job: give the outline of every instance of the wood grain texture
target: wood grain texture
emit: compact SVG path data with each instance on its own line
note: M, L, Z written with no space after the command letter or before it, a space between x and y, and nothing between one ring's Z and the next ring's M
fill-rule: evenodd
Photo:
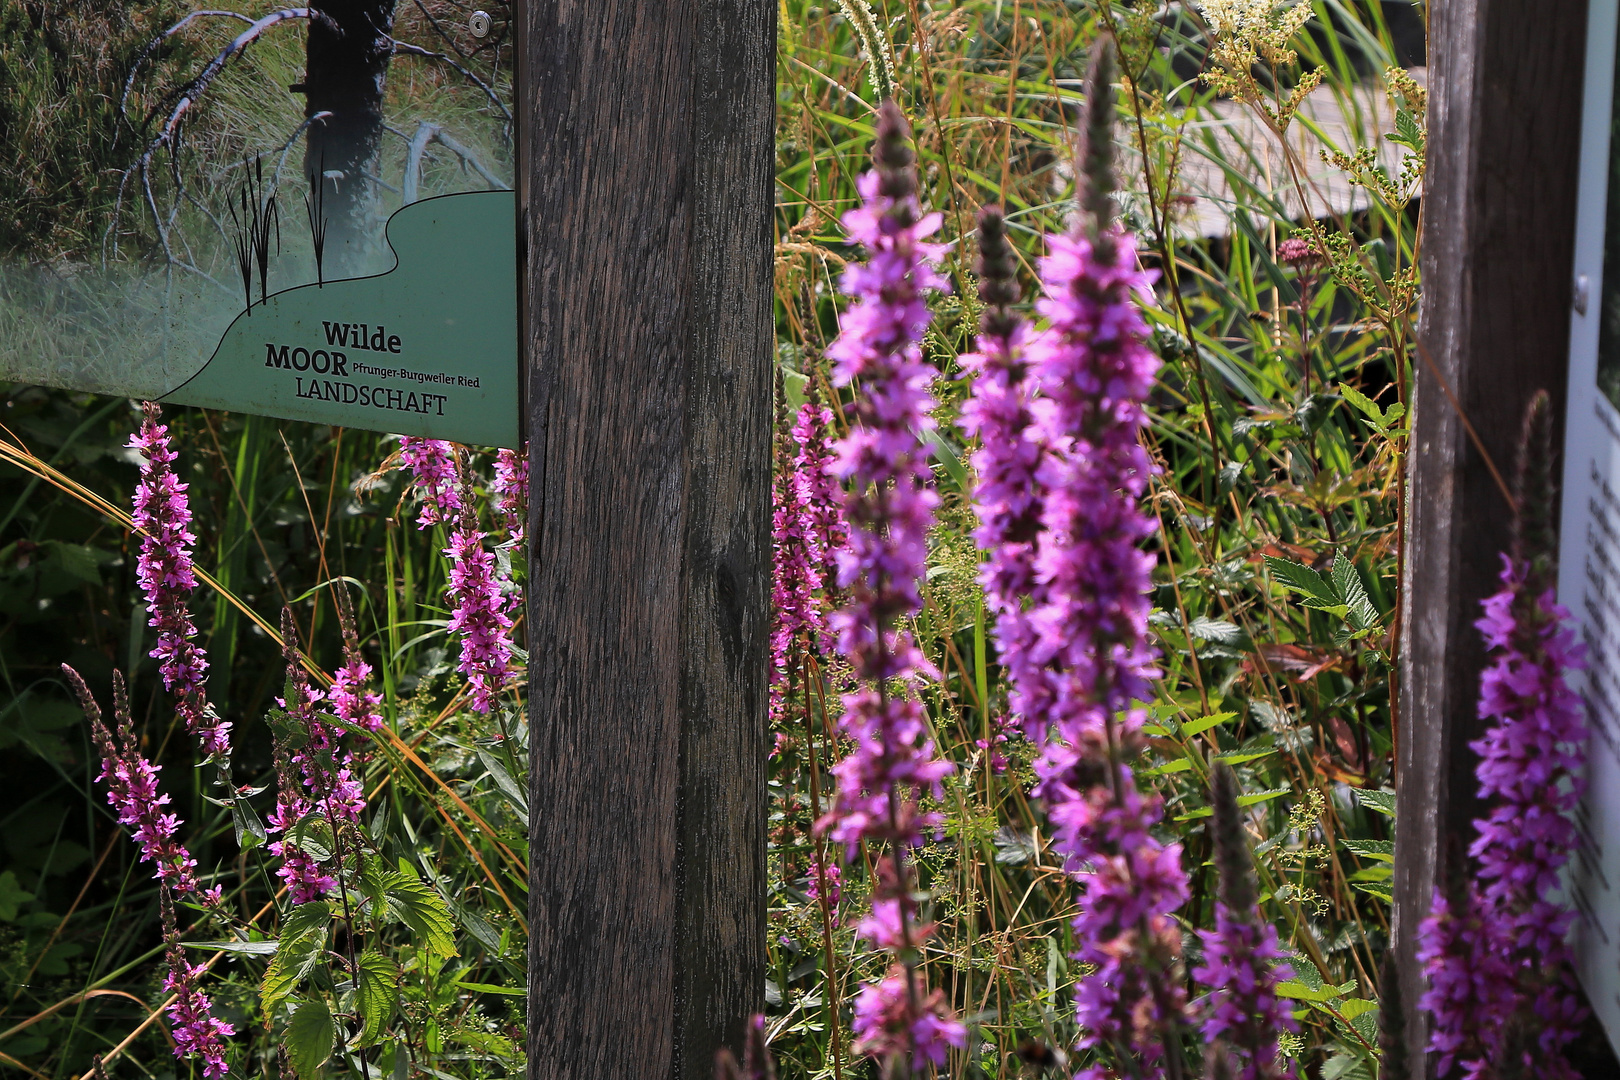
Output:
M770 276L776 6L772 0L533 0L519 22L525 311L535 560L530 571L531 837L529 1067L533 1080L710 1077L719 1045L740 1045L745 1017L762 1008L765 959L765 786L772 320Z
M1511 478L1522 412L1536 389L1550 391L1561 426L1565 400L1586 4L1509 0L1453 0L1430 6L1428 172L1423 205L1423 307L1420 338L1504 476ZM1480 815L1470 742L1481 731L1476 708L1484 650L1474 623L1481 599L1496 590L1500 554L1509 544L1510 508L1427 363L1414 356L1414 411L1402 645L1394 928L1412 1062L1422 1062L1427 1031L1416 1005L1425 983L1415 959L1417 926L1429 909L1434 888L1472 837L1472 820ZM1586 1075L1616 1077L1619 1066Z

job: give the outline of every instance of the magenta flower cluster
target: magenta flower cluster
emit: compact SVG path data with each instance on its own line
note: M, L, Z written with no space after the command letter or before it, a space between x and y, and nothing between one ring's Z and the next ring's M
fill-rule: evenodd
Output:
M1217 906L1215 930L1199 932L1204 944L1204 963L1193 970L1193 977L1213 990L1211 1006L1200 1027L1208 1045L1219 1041L1239 1051L1243 1058L1232 1080L1273 1080L1294 1075L1292 1069L1278 1069L1278 1032L1297 1030L1287 1003L1277 995L1277 987L1285 980L1284 955L1279 947L1274 925L1255 919L1253 911L1238 915L1222 904Z
M458 478L458 469L453 445L446 441L414 436L403 436L399 456L402 466L409 469L412 475L412 482L421 504L417 520L418 528L427 528L439 523L451 521L462 508L462 498Z
M76 672L63 666L86 708L94 740L103 760L99 779L108 785L107 802L116 810L119 823L131 827L143 861L155 864L155 878L177 895L199 891L195 873L196 861L176 838L180 823L177 815L163 811L171 797L157 792L159 767L142 757L132 728L120 727L118 740L101 721L100 714Z
M227 1075L224 1039L236 1032L233 1026L211 1015L211 998L199 988L205 968L187 963L180 942L173 897L192 895L215 912L222 910L222 886L201 889L195 875L196 862L176 837L180 823L177 815L163 811L170 798L157 792L158 766L151 765L139 752L122 675L114 671L114 696L117 737L103 724L100 709L84 681L74 669L63 664L64 673L78 697L103 760L101 779L108 783L109 801L117 811L119 823L133 827L143 861L155 863L168 968L163 990L176 996L168 1009L176 1057L195 1056L203 1059L205 1076L211 1079Z
M178 455L171 449L168 427L159 422L160 410L154 403L144 403L144 421L129 445L141 453L143 461L133 503L133 523L142 533L136 576L148 603L149 626L157 630L156 647L148 654L158 660L164 687L176 696L176 710L207 756L222 760L229 756L231 724L219 718L206 702L207 658L195 641L196 630L188 608L188 598L197 585L191 554L196 537L192 530L186 483L180 482L172 467Z
M1472 747L1478 755L1479 796L1493 804L1488 816L1475 822L1477 836L1469 850L1478 867L1478 880L1468 884L1466 895L1438 895L1421 932L1421 954L1431 983L1422 1005L1432 1013L1430 1048L1441 1055L1441 1076L1459 1062L1465 1078L1484 1076L1506 1059L1517 1055L1551 1080L1576 1076L1563 1051L1575 1038L1585 1014L1573 981L1571 952L1567 939L1574 911L1557 898L1561 872L1579 843L1574 818L1584 787L1581 764L1587 734L1581 701L1565 676L1584 665L1584 648L1576 641L1570 618L1541 574L1533 577L1523 560L1503 557L1502 588L1484 602L1484 616L1476 622L1492 655L1481 681L1480 716L1493 722ZM1535 1045L1508 1045L1511 1034L1533 1028Z
M826 632L822 595L835 545L842 539L837 489L829 471L830 459L825 432L832 418L831 411L813 401L802 404L791 434L795 451L780 454L773 509L773 572L770 705L774 725L784 724L792 674L802 653L819 645Z
M282 837L270 844L270 853L283 861L276 874L284 881L294 904L306 903L330 892L339 883L324 860L304 849L290 835L295 827L312 814L324 814L335 833L343 824L357 822L366 802L352 756L341 747L337 732L321 718L317 708L323 697L322 691L311 685L300 663L296 643L296 628L289 611L284 610L282 621L283 646L287 669L287 694L277 702L285 714L285 729L278 734L275 759L278 786L277 805L267 819L267 832Z
M984 579L995 610L1010 616L997 632L1028 735L1045 741L1036 766L1055 844L1080 886L1079 913L1074 922L1079 960L1096 970L1080 982L1076 999L1083 1046L1105 1048L1156 1071L1185 1007L1171 969L1179 952L1179 929L1172 916L1188 895L1178 845L1164 845L1152 832L1161 818L1158 798L1138 791L1126 758L1138 748L1154 660L1146 625L1153 559L1139 548L1154 526L1139 507L1155 468L1137 439L1159 360L1145 345L1146 328L1133 297L1149 293L1151 277L1138 267L1132 237L1115 231L1098 242L1083 235L1054 237L1042 266L1045 295L1037 306L1050 324L1023 349L1037 390L1024 402L994 341L982 360L984 404L971 411L980 430L994 422L1018 441L990 461L1004 487L980 495L983 530L991 543ZM1033 469L1032 493L1016 491Z
M898 959L882 982L863 986L855 1003L856 1051L914 1071L944 1062L950 1047L964 1047L967 1034L939 991L923 992L912 956L929 928L916 926L905 851L939 823L939 815L920 810L920 793L937 789L953 766L936 757L916 688L932 669L900 621L921 608L920 582L926 572L927 538L936 504L924 435L933 427L930 385L935 371L922 357L921 340L930 318L925 295L946 286L934 269L943 249L924 240L940 226L939 214L920 214L906 120L891 100L883 102L871 170L857 181L863 204L842 219L851 238L865 247L869 257L846 270L841 287L857 301L843 314L841 335L828 350L837 386L858 386L849 434L837 444L832 473L847 486L843 506L849 535L837 554L837 582L845 602L828 620L840 653L848 660L858 688L845 695L839 727L854 747L832 770L839 783L834 807L816 826L852 852L862 840L887 842L893 859L860 934L895 952Z
M513 542L521 542L525 537L528 509L529 463L526 451L502 449L497 452L490 492L497 516Z
M229 1069L225 1059L225 1038L235 1033L235 1027L212 1014L212 1000L200 987L200 979L206 970L205 966L188 964L177 944L169 952L170 969L163 984L163 990L176 996L167 1009L177 1057L197 1057L203 1061L203 1075L210 1080L228 1075Z
M361 658L358 648L351 646L345 649L345 664L334 673L332 686L328 692L328 701L335 715L345 722L368 731L379 731L383 725L380 694L370 688L371 666Z
M445 552L452 562L448 593L454 604L448 630L461 638L460 671L469 679L469 705L476 711L487 714L513 675L513 652L510 633L514 624L509 612L515 595L498 573L495 553L484 547L484 537L470 508L463 504Z

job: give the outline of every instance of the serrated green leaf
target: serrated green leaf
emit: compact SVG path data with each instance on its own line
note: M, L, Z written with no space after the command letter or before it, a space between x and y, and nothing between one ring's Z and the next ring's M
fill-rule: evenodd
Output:
M1387 903L1393 903L1392 887L1390 883L1384 882L1352 882L1352 886L1358 890L1373 896Z
M280 943L261 983L261 1008L265 1021L269 1022L277 1006L288 999L325 955L326 925L330 918L330 908L324 901L311 901L296 908L283 922Z
M1353 1020L1357 1017L1370 1012L1376 1012L1378 1008L1377 1002L1364 999L1352 998L1344 1001L1335 1009L1348 1020Z
M1355 854L1362 857L1390 863L1394 862L1394 846L1393 841L1364 839L1354 839L1346 838L1340 841L1343 846Z
M367 949L358 960L359 974L357 981L357 1004L362 1020L360 1045L368 1045L377 1039L393 1015L399 999L399 971L394 962L374 950Z
M1323 1003L1331 1001L1340 996L1336 988L1313 988L1298 980L1288 980L1277 985L1275 991L1278 997L1315 1003Z
M1182 726L1181 733L1188 737L1199 734L1212 728L1228 722L1237 715L1233 712L1220 712L1191 721Z
M335 1028L330 1011L324 999L301 1001L288 1024L283 1040L289 1062L299 1080L315 1080L331 1053L335 1036Z
M1328 609L1341 605L1329 581L1317 571L1305 565L1265 554L1264 562L1274 578L1285 587L1304 596L1307 606Z
M455 956L454 923L448 908L443 899L430 887L421 881L407 878L402 874L395 874L387 887L387 896L390 909L416 934L420 944L430 952L443 957Z
M1346 619L1356 631L1363 631L1376 626L1379 621L1378 613L1365 592L1359 573L1350 559L1341 554L1335 557L1331 573L1333 586L1338 598L1347 610Z
M1143 777L1150 777L1181 772L1192 768L1193 764L1189 758L1181 758L1159 766L1142 771L1139 775Z
M1369 789L1353 789L1356 800L1363 807L1391 818L1395 817L1396 811L1395 794L1389 791Z
M1303 983L1309 988L1315 990L1321 990L1325 985L1321 976L1320 970L1307 958L1298 954L1292 954L1289 958L1289 964L1293 971L1296 980Z
M1291 793L1292 789L1288 787L1281 787L1241 796L1237 800L1238 806L1245 807L1260 804Z
M1191 620L1188 629L1192 635L1203 640L1231 646L1241 646L1244 642L1245 635L1240 627L1229 621L1210 618L1206 616L1198 616Z
M1194 820L1212 816L1213 812L1212 808L1208 807L1202 807L1177 816L1173 820L1177 822L1182 822Z

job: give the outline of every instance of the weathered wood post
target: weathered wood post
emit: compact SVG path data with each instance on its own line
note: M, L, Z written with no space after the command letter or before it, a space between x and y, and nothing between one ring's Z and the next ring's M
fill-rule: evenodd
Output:
M531 808L529 1066L533 1080L707 1079L720 1044L740 1045L745 1017L762 1007L765 960L765 758L772 324L771 275L775 0L526 0L518 20L522 339L529 379L533 562L530 569Z
M1566 386L1586 4L1523 0L1455 0L1429 6L1428 174L1423 203L1423 308L1420 336L1430 361L1414 356L1414 422L1402 639L1395 932L1410 1061L1423 1062L1427 1030L1416 1004L1424 984L1416 956L1416 932L1451 856L1468 845L1479 810L1470 742L1481 731L1476 709L1485 650L1473 625L1480 600L1495 590L1500 553L1509 542L1509 505L1466 429L1459 408L1500 470L1510 479L1522 411L1536 389L1549 391L1562 424ZM1585 1076L1620 1076L1600 1033L1579 1049L1597 1056Z

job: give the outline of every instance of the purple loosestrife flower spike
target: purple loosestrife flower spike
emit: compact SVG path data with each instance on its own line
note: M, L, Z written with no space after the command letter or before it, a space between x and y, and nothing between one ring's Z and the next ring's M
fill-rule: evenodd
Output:
M831 413L813 402L804 403L792 431L779 441L773 515L773 614L771 670L771 714L774 727L786 724L787 696L801 657L825 635L826 625L819 598L829 557L824 546L829 531L825 505L816 505L832 494L831 483L825 476L824 430ZM820 470L822 477L805 476L806 470ZM796 452L789 451L789 441L797 446Z
M500 522L514 543L521 543L525 537L528 511L529 463L526 448L517 450L499 449L495 462L491 493Z
M1440 1053L1442 1077L1460 1062L1464 1077L1482 1077L1519 1069L1560 1080L1576 1075L1564 1055L1584 1016L1574 984L1567 936L1573 912L1554 898L1561 870L1578 842L1572 818L1584 788L1580 773L1586 732L1579 698L1569 686L1565 674L1584 664L1565 610L1556 604L1549 401L1539 393L1528 409L1519 462L1513 546L1504 560L1501 590L1484 602L1485 616L1477 622L1492 656L1481 678L1480 717L1493 722L1471 747L1479 754L1480 795L1492 804L1488 817L1476 821L1476 838L1468 851L1478 865L1478 881L1467 882L1462 858L1454 856L1451 888L1436 900L1420 931L1420 954L1431 983L1420 1004L1432 1014L1430 1049Z
M212 1001L199 985L205 967L187 964L180 942L173 896L194 894L206 905L217 910L222 905L221 888L200 889L194 873L195 861L175 838L179 825L178 816L162 812L170 797L156 794L158 768L141 757L133 728L126 689L120 672L113 672L117 737L103 724L101 711L83 680L75 670L64 663L63 670L78 697L104 764L101 778L109 784L109 801L118 811L120 824L134 826L135 838L141 847L141 859L155 863L160 884L159 899L168 968L163 990L176 996L168 1008L176 1056L202 1058L204 1076L213 1079L227 1075L224 1038L236 1033L233 1026L211 1015Z
M994 614L998 659L1009 671L1012 713L1025 719L1027 736L1038 741L1049 706L1049 687L1035 649L1035 630L1022 598L1033 595L1039 605L1035 560L1043 507L1037 476L1045 451L1032 413L1033 385L1024 353L1029 328L1010 308L1020 298L1015 263L1000 207L986 206L979 214L980 255L977 265L980 294L985 303L977 352L962 355L959 362L975 377L961 416L961 427L980 444L971 457L977 479L972 501L980 523L973 535L986 556L980 575L988 606Z
M231 724L219 718L206 700L207 658L193 639L197 633L187 603L197 584L191 554L197 538L192 530L186 483L179 482L173 467L177 455L171 448L168 427L158 421L162 411L154 403L144 402L141 428L128 445L141 453L143 460L134 499L132 521L142 534L136 574L150 614L148 625L157 630L157 643L149 655L158 660L164 687L176 696L176 710L207 756L223 762L229 756Z
M402 466L411 469L413 485L422 503L417 520L419 530L437 524L451 521L462 508L462 498L458 483L458 473L454 446L451 442L403 435L399 455Z
M934 269L944 250L923 240L940 226L939 214L921 215L908 128L899 107L886 99L880 110L873 169L857 181L864 203L842 219L851 237L867 249L868 260L845 271L842 288L857 301L843 316L840 336L829 349L836 385L858 387L850 433L837 445L833 473L849 485L843 505L849 536L837 556L837 584L846 600L828 621L859 688L845 696L840 728L855 746L832 770L838 779L837 801L816 827L852 851L863 840L888 842L893 865L883 863L873 915L862 923L861 934L895 950L900 960L880 984L863 986L855 1005L856 1052L881 1059L891 1077L941 1065L952 1047L965 1047L967 1033L940 992L925 993L911 957L925 930L911 925L912 890L904 853L941 819L918 808L921 791L937 790L953 766L937 759L916 687L932 669L900 622L921 608L920 582L926 572L927 536L936 504L924 435L933 427L929 386L935 370L922 359L921 340L930 318L925 295L946 286Z
M168 953L169 970L163 985L164 992L176 995L167 1010L175 1046L175 1056L199 1058L203 1061L203 1075L210 1080L227 1076L229 1071L225 1058L225 1038L235 1033L234 1027L212 1015L212 1000L200 987L200 979L206 970L205 966L188 964L178 942L173 942Z
M64 663L63 670L75 692L91 728L103 765L99 778L108 784L108 802L117 810L119 824L133 827L134 838L140 846L142 861L154 863L156 878L175 893L186 894L198 892L194 859L176 837L180 823L177 815L163 812L171 797L157 793L157 776L162 767L151 764L140 753L129 717L122 675L114 671L116 714L120 726L116 737L103 723L101 711L79 673Z
M334 713L345 722L368 731L379 731L383 726L380 695L369 687L372 667L362 659L352 604L345 584L338 582L334 594L343 636L345 663L335 674L328 698Z
M821 401L815 382L810 382L806 403L801 407L792 430L792 438L797 448L793 475L797 501L806 516L805 531L808 554L825 593L836 577L834 565L835 555L844 546L848 531L843 518L842 493L833 472L834 455L827 439L834 415ZM823 620L818 620L811 643L819 652L826 629Z
M318 898L337 886L337 880L323 867L322 861L300 847L290 833L304 818L325 808L317 804L326 792L340 787L339 778L322 776L321 767L331 762L330 733L314 714L320 692L310 685L298 656L296 627L289 609L282 609L281 629L287 677L279 715L273 712L271 722L274 738L273 760L277 777L277 804L267 821L267 833L282 835L268 847L272 855L282 859L283 864L276 874L284 881L294 904L302 904Z
M1219 877L1215 930L1199 932L1205 946L1203 966L1194 969L1193 976L1212 990L1212 1005L1201 1026L1205 1040L1228 1051L1228 1068L1236 1058L1233 1080L1280 1080L1294 1076L1292 1068L1278 1067L1278 1031L1297 1031L1290 1011L1276 993L1276 987L1286 979L1279 965L1283 958L1273 926L1256 918L1257 900L1250 855L1238 802L1240 791L1236 775L1228 764L1216 763L1212 776L1210 801L1216 866Z
M1568 683L1567 674L1584 666L1584 647L1577 642L1568 612L1556 602L1550 402L1542 391L1530 403L1521 440L1512 549L1504 558L1500 590L1484 601L1484 616L1476 622L1489 651L1489 665L1481 676L1480 717L1490 722L1482 738L1469 744L1478 757L1479 796L1492 806L1487 817L1475 820L1476 836L1468 852L1477 866L1477 880L1439 896L1422 926L1420 951L1431 985L1421 1004L1433 1015L1429 1048L1442 1054L1442 1077L1456 1058L1468 1078L1523 1067L1527 1074L1559 1080L1577 1075L1565 1055L1585 1016L1574 981L1568 936L1574 912L1557 897L1561 872L1579 843L1574 818L1585 787L1582 771L1587 733L1581 699ZM1475 1004L1487 996L1489 1009Z
M1154 660L1146 625L1153 559L1138 547L1155 529L1140 505L1155 467L1138 441L1159 360L1145 346L1146 326L1132 296L1150 294L1151 276L1138 268L1133 238L1110 227L1111 152L1103 145L1112 122L1111 63L1104 45L1088 74L1087 142L1081 152L1081 216L1072 235L1052 238L1041 265L1045 296L1037 305L1049 324L1024 350L1038 390L1030 405L1034 442L1044 450L1034 471L1041 517L1034 556L1028 661L1008 666L1030 729L1047 737L1036 766L1057 849L1080 886L1076 958L1095 969L1078 984L1076 1000L1083 1047L1104 1049L1143 1077L1181 1077L1180 1038L1186 1008L1178 976L1180 931L1171 914L1187 897L1178 844L1164 845L1153 833L1160 820L1159 800L1138 790L1128 762L1138 751ZM1082 1076L1105 1075L1100 1065Z
M479 529L469 495L464 488L449 545L443 552L452 562L448 595L454 606L447 630L462 640L459 670L469 679L469 705L476 711L487 714L513 675L511 634L513 621L507 613L513 601L506 581L499 575L496 555L484 546L484 533Z

